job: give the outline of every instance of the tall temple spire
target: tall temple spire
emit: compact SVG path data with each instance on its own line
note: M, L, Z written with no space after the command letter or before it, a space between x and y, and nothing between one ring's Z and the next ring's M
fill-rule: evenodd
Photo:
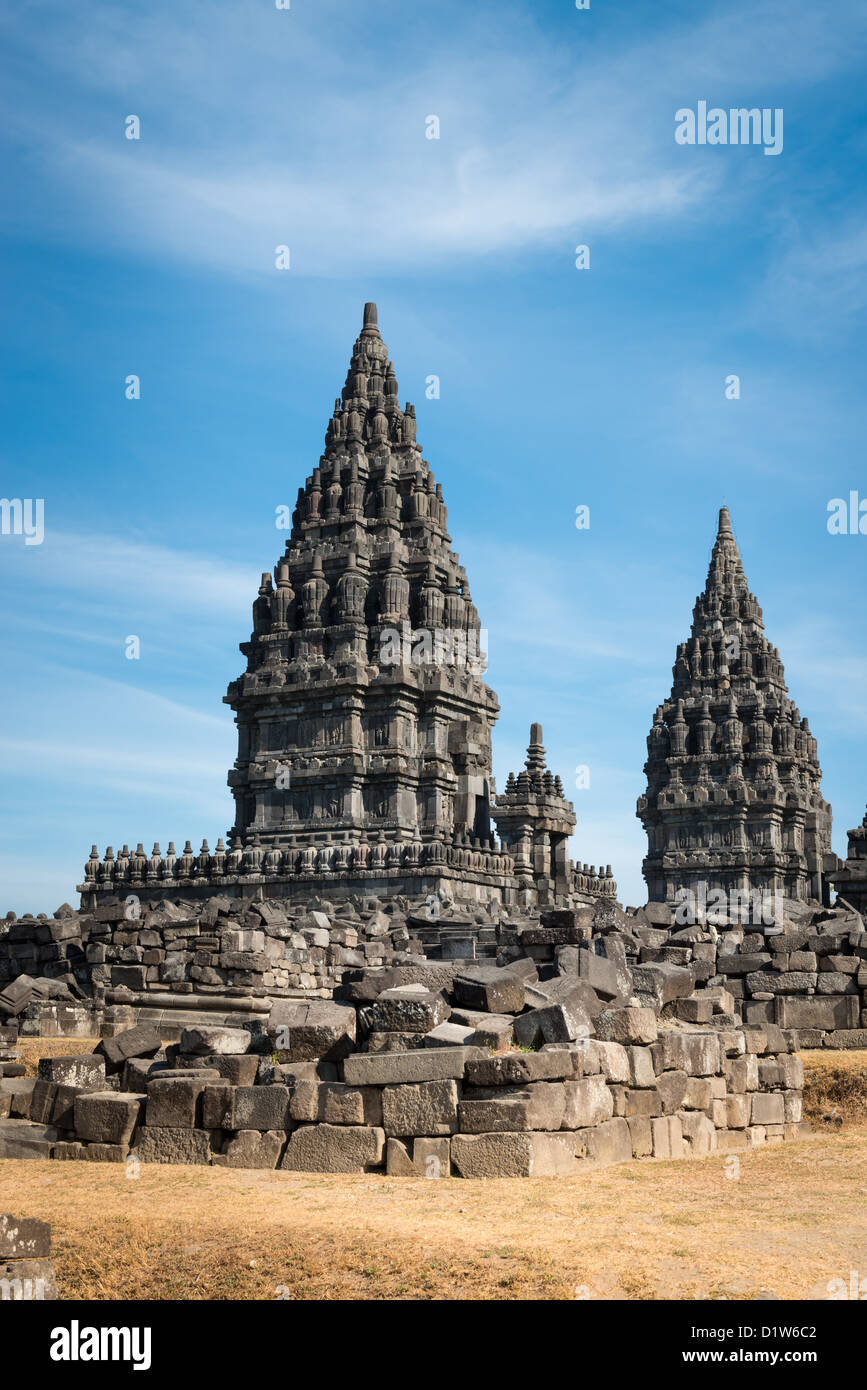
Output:
M674 900L677 891L703 882L714 888L748 890L762 887L796 898L821 898L825 893L824 874L830 863L830 807L822 798L816 742L789 695L778 650L766 639L761 607L749 589L727 506L721 508L705 588L696 600L689 640L678 645L670 698L658 709L648 740L647 793L639 799L638 813L649 836L644 871L651 899Z
M418 444L414 406L399 404L397 375L379 328L377 305L367 302L343 386L327 426L324 451L299 491L285 553L265 576L254 604L253 633L240 648L248 660L245 673L230 685L226 700L235 711L239 734L238 758L228 778L237 803L233 834L247 841L257 833L264 849L291 847L299 855L335 835L354 845L384 838L391 845L425 844L470 835L487 844L490 838L490 734L499 710L497 698L484 682L480 622L459 556L452 550L442 493ZM400 860L404 849L387 851Z

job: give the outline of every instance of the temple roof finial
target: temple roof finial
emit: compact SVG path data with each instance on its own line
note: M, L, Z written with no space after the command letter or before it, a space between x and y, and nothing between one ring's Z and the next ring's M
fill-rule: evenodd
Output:
M717 539L734 539L731 524L728 506L724 505L720 509Z

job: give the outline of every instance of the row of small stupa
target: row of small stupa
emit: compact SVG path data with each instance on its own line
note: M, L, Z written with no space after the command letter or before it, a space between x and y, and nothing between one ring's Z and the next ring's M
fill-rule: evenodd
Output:
M417 442L414 407L399 405L396 375L377 325L376 305L367 303L341 398L336 401L319 463L300 489L285 552L258 588L250 640L241 645L247 668L226 694L238 726L238 756L228 778L236 809L228 847L153 854L93 850L81 889L86 903L133 888L147 897L220 891L271 896L446 893L454 899L499 900L526 905L617 896L611 869L571 863L567 844L577 822L559 777L547 768L540 725L533 725L525 768L496 797L491 772L491 733L500 705L487 683L479 617L460 558L452 549L443 495ZM643 867L651 900L673 900L678 889L704 880L709 887L770 888L797 898L823 898L826 873L839 864L830 853L831 811L821 795L815 740L788 696L779 655L764 636L761 609L749 592L727 512L723 508L705 591L696 602L691 638L678 648L671 696L657 711L648 742L647 791L637 806L650 843Z

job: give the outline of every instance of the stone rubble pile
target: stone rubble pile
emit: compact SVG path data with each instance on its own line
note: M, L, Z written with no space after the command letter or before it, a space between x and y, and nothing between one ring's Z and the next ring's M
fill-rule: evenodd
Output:
M739 1150L800 1135L802 1073L797 1034L767 1021L761 1029L739 1026L724 988L702 986L697 962L639 959L642 938L656 930L608 906L549 911L534 921L502 922L499 957L486 961L387 961L347 968L333 998L274 999L267 1018L238 1020L237 1026L191 1025L167 1046L156 1028L146 1023L104 1037L95 1054L41 1060L38 1078L0 1080L10 1117L0 1122L0 1155L216 1165L312 1172L384 1172L396 1176L551 1176L641 1157L673 1158Z
M690 968L706 988L724 991L727 1010L748 1025L762 1027L770 1023L798 1030L802 1047L867 1048L867 935L861 915L843 903L831 908L787 901L781 924L758 929L748 923L720 928L704 925L677 927L671 908L652 903L626 920L637 925L642 941L638 961Z

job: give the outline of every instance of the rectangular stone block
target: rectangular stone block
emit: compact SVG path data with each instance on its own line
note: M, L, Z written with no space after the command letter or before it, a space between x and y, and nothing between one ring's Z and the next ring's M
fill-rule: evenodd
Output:
M146 1125L151 1126L173 1128L194 1128L201 1119L201 1104L199 1099L206 1084L204 1080L183 1072L171 1072L158 1075L148 1082L146 1116Z
M600 1073L564 1083L565 1101L562 1123L563 1130L579 1130L599 1125L614 1117L614 1103L611 1089L606 1082L604 1075Z
M594 1166L603 1166L632 1160L632 1140L628 1124L625 1118L617 1117L604 1122L595 1127L578 1131L585 1143L588 1163Z
M370 1030L381 1032L405 1032L426 1034L439 1025L447 1022L451 1012L450 1006L440 992L426 990L415 984L384 991L370 1008Z
M711 1119L705 1113L694 1111L682 1111L677 1114L681 1124L686 1154L694 1157L707 1156L716 1150L716 1129Z
M755 1092L751 1098L751 1124L756 1125L782 1124L785 1120L785 1108L782 1094Z
M577 1135L565 1133L529 1133L491 1133L454 1135L451 1141L451 1163L457 1174L465 1178L518 1177L547 1177L573 1174L581 1170L581 1161L576 1155L576 1149L583 1151L582 1141Z
M386 1149L386 1172L390 1176L424 1177L432 1180L451 1176L450 1138L415 1137L404 1142L395 1138L388 1138Z
M362 1124L382 1125L382 1090L376 1087L352 1087L342 1083L330 1083L308 1080L296 1083L290 1099L290 1114L297 1123Z
M228 1123L224 1127L231 1130L289 1131L295 1127L291 1115L291 1090L283 1085L273 1084L232 1088Z
M710 1076L720 1071L721 1063L719 1037L714 1033L690 1033L664 1032L659 1035L661 1062L657 1070L682 1070L692 1076Z
M467 1007L497 1014L519 1014L525 1005L525 991L524 982L519 976L508 969L494 966L478 966L455 976L453 986L454 996L457 1002Z
M726 1115L725 1128L733 1130L745 1129L750 1124L750 1101L748 1095L735 1093L727 1096L725 1101Z
M152 1057L161 1050L161 1039L158 1031L152 1025L140 1025L121 1032L112 1037L103 1038L98 1047L97 1052L104 1059L105 1071L110 1074L120 1071L126 1062L132 1059Z
M565 1109L565 1092L562 1084L541 1082L529 1085L523 1088L467 1088L459 1107L459 1129L465 1133L506 1132L557 1130L561 1128Z
M267 1026L268 1036L272 1038L279 1061L299 1061L319 1058L332 1061L344 1059L353 1051L356 1039L356 1010L350 1005L328 1000L280 1000L272 1006Z
M625 1046L614 1041L595 1040L595 1047L599 1060L602 1074L607 1081L624 1084L630 1080L630 1071L629 1054Z
M275 1169L278 1163L287 1137L284 1131L241 1130L235 1133L226 1141L221 1155L214 1155L211 1161L218 1166L247 1169Z
M197 1026L183 1029L180 1041L180 1052L199 1056L228 1055L236 1056L244 1054L249 1050L251 1035L247 1029L222 1026Z
M469 1085L482 1087L503 1086L519 1086L538 1081L572 1078L574 1071L574 1054L567 1050L552 1050L535 1053L513 1053L467 1061L465 1071L466 1080Z
M32 1218L23 1218L8 1214L0 1214L0 1261L45 1258L49 1257L51 1252L51 1224Z
M79 1056L66 1056L50 1058L41 1058L38 1063L38 1076L39 1080L80 1087L88 1087L92 1090L104 1089L106 1071L104 1058L95 1054L86 1054Z
M382 1128L371 1126L356 1127L317 1124L301 1126L291 1134L280 1164L280 1169L293 1171L344 1173L365 1172L382 1165L386 1138Z
M627 1120L632 1143L632 1153L634 1158L651 1156L653 1152L652 1120L642 1116L631 1116Z
M857 1028L860 1012L858 996L854 995L801 997L792 995L778 997L776 1001L776 1021L782 1028L831 1030Z
M463 1077L466 1061L481 1056L482 1052L470 1049L450 1048L446 1049L427 1049L403 1053L367 1054L357 1053L345 1058L342 1065L344 1082L354 1085L389 1085L399 1083L417 1083L434 1080L459 1079Z
M455 1080L435 1080L420 1083L386 1086L382 1092L383 1128L387 1136L401 1137L410 1136L435 1136L454 1133L458 1127L458 1106L460 1091Z
M107 1091L79 1095L74 1102L75 1133L80 1140L121 1145L128 1145L136 1126L144 1116L144 1098L140 1095Z
M655 1117L650 1120L653 1144L653 1157L660 1159L681 1159L685 1153L683 1138L683 1130L680 1118L674 1114Z
M658 1036L657 1017L653 1009L647 1008L624 1007L616 1009L607 1009L602 1012L597 1020L596 1029L598 1037L603 1040L616 1042L625 1045L648 1045L656 1041Z
M210 1164L216 1138L219 1132L200 1129L144 1126L138 1130L133 1154L143 1163L206 1165Z

